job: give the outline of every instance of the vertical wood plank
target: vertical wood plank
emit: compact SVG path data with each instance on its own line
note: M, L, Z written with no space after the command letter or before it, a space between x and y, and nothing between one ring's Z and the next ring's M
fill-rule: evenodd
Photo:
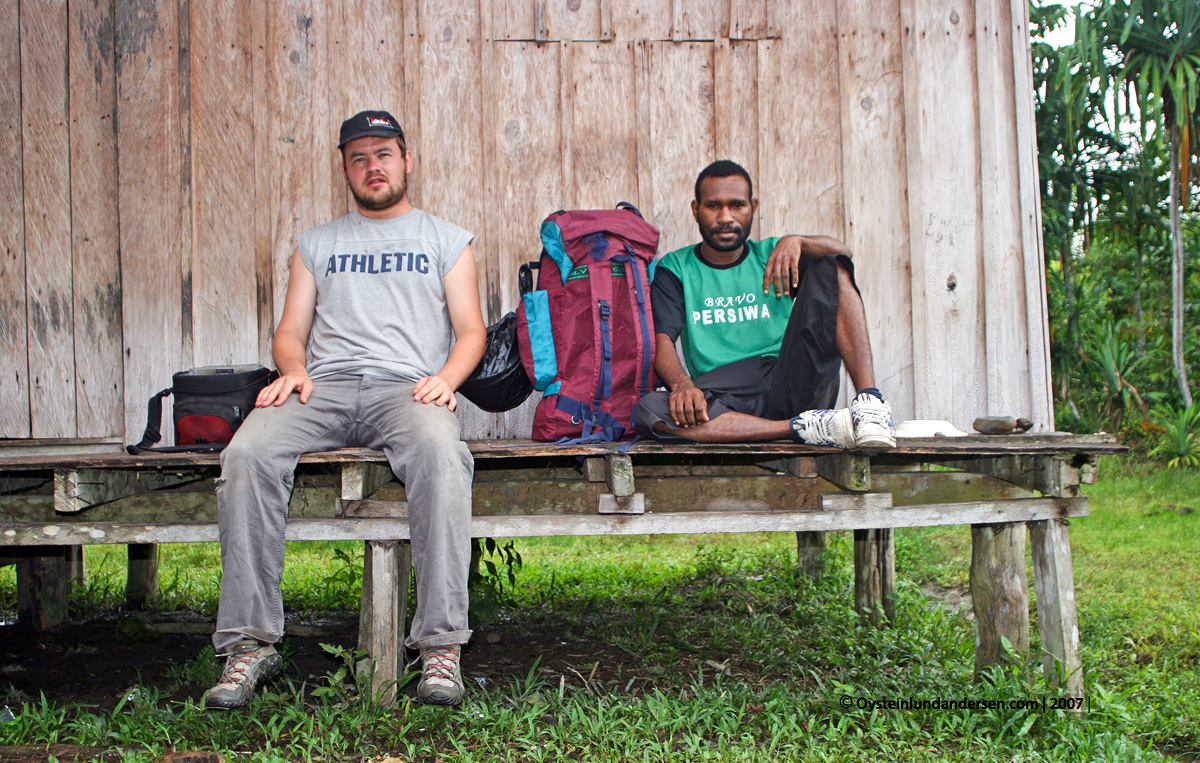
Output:
M256 125L254 132L254 256L256 325L257 329L257 362L271 368L275 367L271 352L274 324L274 306L277 298L282 304L284 294L274 294L274 269L271 236L271 212L276 200L270 197L270 183L273 167L272 160L272 130L266 125ZM274 74L268 72L267 19L269 12L265 3L252 3L250 8L251 42L251 63L253 102L271 108L269 80Z
M495 101L494 118L487 127L496 148L494 173L498 183L489 205L494 226L491 238L498 268L488 288L497 305L496 317L517 307L518 291L517 276L520 263L535 259L540 249L540 221L553 211L569 206L563 198L564 176L561 158L564 148L560 125L564 122L560 109L570 108L560 98L560 57L570 56L569 47L554 43L505 42L495 44L493 65ZM526 437L531 428L534 401L497 416L497 437ZM583 43L579 46L592 46L596 43Z
M650 157L653 188L648 208L642 210L661 231L660 251L665 252L696 242L698 235L690 204L694 194L694 182L699 171L711 161L715 151L715 123L713 105L713 46L707 43L691 42L681 43L649 42Z
M676 41L711 41L727 36L730 25L730 0L707 0L703 2L695 2L691 0L672 0L672 19L671 40Z
M855 254L857 282L864 299L873 351L876 383L889 400L897 421L913 418L912 289L909 270L909 224L899 0L840 0L837 9L839 28L840 89L846 242Z
M576 148L575 127L575 119L577 107L575 72L575 46L572 42L559 41L559 82L560 142L559 149L561 178L561 194L563 208L580 208L577 199L575 176L575 152ZM628 100L625 106L629 113L633 114L633 90L632 69L628 81ZM585 124L591 114L583 114ZM614 49L614 46L601 46L608 50Z
M824 234L844 239L842 180L841 118L838 94L837 13L836 0L815 0L806 4L774 3L772 9L781 39L760 43L760 92L766 96L767 112L758 114L760 128L758 195L760 202L758 237L791 233Z
M327 63L327 34L330 24L328 5L307 0L283 0L268 4L265 26L268 103L272 122L267 128L266 187L270 190L265 211L270 264L270 289L273 296L273 326L282 314L291 258L297 236L306 229L331 220L331 199L340 198L342 183L333 184L341 163L336 147L340 119L330 114Z
M473 0L454 0L421 7L420 20L421 48L420 75L421 165L415 181L421 186L422 205L427 211L464 227L475 235L472 245L480 272L487 273L487 257L491 249L484 196L477 191L485 184L488 171L484 160L482 78L483 26L479 4ZM460 399L459 417L463 438L494 436L496 418L464 403Z
M122 331L125 353L125 440L136 442L145 426L145 402L151 394L169 385L171 374L182 365L182 261L187 252L186 185L189 177L183 148L186 140L184 102L180 90L178 61L179 27L175 5L168 3L156 7L156 13L148 13L137 3L119 0L115 7L118 72L118 202L121 217ZM163 421L170 421L170 406L164 406Z
M510 178L502 177L499 160L501 149L499 136L494 128L500 118L501 88L495 77L482 77L480 81L481 96L482 138L483 161L482 166L485 193L488 199L495 199ZM486 321L490 323L502 316L501 250L497 246L476 255L483 261L478 271L481 308ZM496 72L506 46L495 39L495 7L484 3L480 9L481 13L480 22L482 41L480 49L480 66L483 71ZM504 224L494 207L489 207L485 220L487 240L498 241L499 229ZM553 147L561 158L561 142ZM560 78L556 77L552 83L561 86ZM549 86L552 82L545 80L544 85ZM556 127L560 120L555 120Z
M77 425L77 437L123 436L123 371L121 339L121 308L116 139L116 72L113 6L111 0L80 0L71 4L68 23L70 110L72 291L74 298L74 330Z
M569 46L568 70L570 79L567 85L571 92L571 112L564 115L564 124L568 118L573 128L568 151L571 156L571 173L565 184L574 190L574 198L566 204L578 208L609 208L624 200L638 205L638 137L636 81L634 44L627 42L608 43L580 43Z
M24 194L22 182L21 78L19 0L0 0L0 357L7 359L0 377L0 438L30 438L30 422L28 364L28 339L26 313L26 277L24 227Z
M72 293L70 152L69 147L66 3L61 0L24 0L20 5L20 62L26 275L31 424L33 438L75 437L77 429L74 357L74 298Z
M490 203L497 223L491 246L498 254L499 265L496 283L489 283L489 291L494 291L498 306L496 317L517 307L517 274L519 265L540 250L540 222L547 215L563 206L561 165L559 160L561 143L558 89L546 87L547 82L558 82L560 45L521 42L496 43L494 65L496 94L495 121L488 126L496 143L496 175L501 179Z
M492 40L535 40L535 6L544 0L494 0L481 10L491 15L492 31Z
M1025 275L1020 206L1019 152L1016 127L1011 8L1006 1L976 3L976 44L979 103L981 195L981 237L982 245L986 375L986 411L1004 415L1026 415L1031 408Z
M420 110L423 133L421 144L423 159L420 178L424 209L464 227L476 235L474 246L477 256L488 250L485 229L484 199L476 191L480 184L483 153L481 112L480 17L477 3L473 0L455 0L423 7L420 19L422 41Z
M553 41L597 41L603 39L602 22L602 0L545 0L545 17L546 39Z
M757 40L767 36L767 0L730 0L728 36L731 40Z
M983 338L981 263L977 88L973 4L963 1L901 0L901 15L905 30L903 67L910 212L914 361L914 416L968 424L985 409L986 373Z
M248 362L258 356L256 267L253 192L246 188L246 181L255 176L255 124L269 125L271 120L257 120L253 100L251 1L247 0L190 0L192 167L193 194L191 248L193 355L194 365L216 365Z
M422 145L422 135L420 117L421 107L420 82L421 43L418 2L404 3L404 45L402 51L403 62L400 106L404 116L400 117L410 149ZM422 204L419 182L411 182L409 193L410 202L419 208ZM414 158L414 172L419 172L421 157L417 154Z
M634 45L634 74L636 113L636 135L638 198L637 205L650 221L657 226L659 222L654 218L652 206L654 179L652 168L653 157L651 137L651 123L652 99L650 69L650 44L644 40L639 40ZM664 252L663 243L660 238L660 252Z
M1014 104L1017 138L1022 250L1025 272L1026 306L1028 334L1027 344L1030 393L1030 416L1035 423L1035 431L1052 431L1054 427L1053 397L1051 387L1047 293L1046 289L1038 170L1029 20L1029 5L1023 0L1012 0L1010 37L1013 48L1014 88Z
M1025 571L1025 527L1019 524L972 525L972 555L969 580L976 625L975 678L979 679L985 669L994 665L1007 665L1011 661L1001 639L1006 639L1018 654L1028 651L1029 637L1028 588Z
M1083 683L1079 633L1070 547L1068 524L1067 520L1045 520L1028 523L1031 538L1039 628L1042 643L1044 672L1048 682L1067 687L1071 696L1083 697Z
M612 8L612 27L615 38L620 41L671 40L673 15L673 0L611 0Z
M758 68L757 43L753 42L723 39L716 42L714 50L714 78L716 141L715 158L730 159L742 165L754 179L758 177Z
M342 120L360 111L382 109L391 112L406 130L406 144L409 139L402 100L406 66L410 65L405 55L408 4L379 0L344 0L330 6L337 11L331 21L331 32L334 36L330 48L330 119L329 134L335 136ZM343 203L335 207L333 216L340 216L354 207L352 196L342 180L340 170L334 168L333 188L342 188Z

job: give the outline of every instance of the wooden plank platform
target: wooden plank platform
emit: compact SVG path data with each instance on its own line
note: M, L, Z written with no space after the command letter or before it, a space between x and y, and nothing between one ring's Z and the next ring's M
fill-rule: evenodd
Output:
M855 532L855 607L870 623L882 623L894 615L894 528L969 524L973 529L972 587L978 624L977 671L1007 659L1004 638L1020 651L1029 646L1028 590L1024 578L1024 526L1032 529L1040 619L1047 677L1081 690L1078 629L1070 561L1068 521L1088 514L1078 486L1095 480L1095 456L1126 452L1110 435L1043 434L902 440L894 450L870 453L784 443L711 445L640 442L634 444L560 445L508 440L468 442L476 461L471 534L475 537L514 537L766 532L796 532L801 570L818 576L825 532L847 530ZM157 591L155 544L217 541L215 480L219 472L219 454L64 453L57 451L0 458L0 546L17 558L24 597L23 619L38 628L54 628L65 616L67 562L83 544L127 544L130 549L130 598L143 603ZM381 451L344 449L301 457L286 530L287 540L358 540L366 543L370 575L365 574L360 642L381 653L374 680L382 688L399 678L394 644L404 631L409 533L405 489L394 478Z

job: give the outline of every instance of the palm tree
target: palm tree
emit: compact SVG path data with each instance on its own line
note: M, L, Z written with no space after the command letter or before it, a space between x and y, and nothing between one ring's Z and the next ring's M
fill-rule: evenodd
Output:
M1120 73L1116 83L1132 82L1142 120L1160 120L1157 125L1167 133L1170 147L1170 178L1169 203L1172 250L1172 358L1180 393L1186 406L1193 404L1183 351L1184 247L1181 226L1181 209L1190 187L1190 166L1197 147L1192 140L1197 128L1197 98L1200 85L1200 4L1192 0L1108 0L1079 17L1077 40L1082 53L1098 64L1115 57ZM1110 85L1106 77L1099 84L1102 89Z

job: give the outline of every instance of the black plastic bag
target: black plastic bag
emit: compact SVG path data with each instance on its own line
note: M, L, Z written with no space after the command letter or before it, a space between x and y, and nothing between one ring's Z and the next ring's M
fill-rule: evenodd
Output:
M484 356L470 377L457 390L478 407L488 412L504 412L520 406L531 394L533 385L522 365L517 342L517 317L515 312L509 312L487 329L487 344Z

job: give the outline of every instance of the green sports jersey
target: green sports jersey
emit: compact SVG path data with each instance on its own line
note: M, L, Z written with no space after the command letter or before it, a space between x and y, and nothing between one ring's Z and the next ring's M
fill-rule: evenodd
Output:
M766 263L779 238L747 241L744 256L727 267L715 266L705 261L699 254L699 244L667 253L657 265L659 272L665 270L677 278L682 289L681 309L662 310L677 316L684 357L693 378L726 364L754 357L778 355L794 302L790 295L776 297L773 290L768 294L763 294L762 283ZM654 304L657 325L660 310L657 299ZM672 294L673 302L681 299Z

